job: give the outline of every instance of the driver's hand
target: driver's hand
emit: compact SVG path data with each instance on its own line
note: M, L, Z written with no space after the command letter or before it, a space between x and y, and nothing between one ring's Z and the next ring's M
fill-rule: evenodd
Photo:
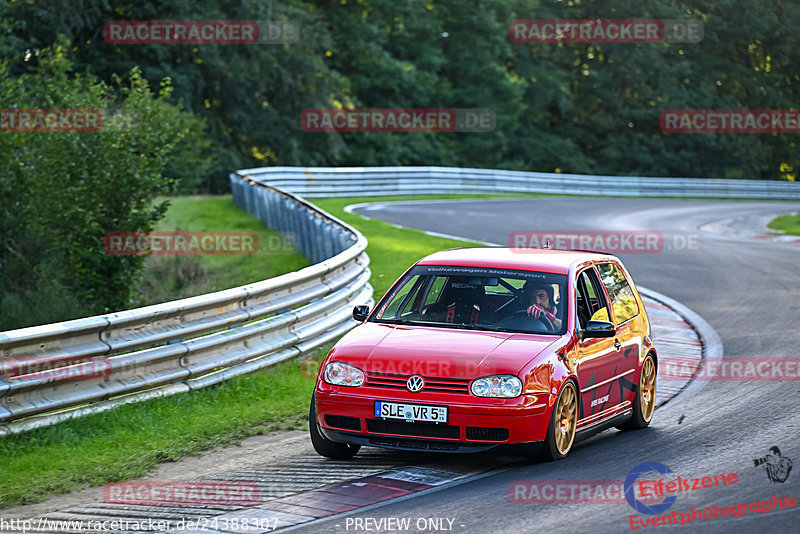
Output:
M539 305L535 304L528 307L527 310L527 315L536 319L539 319L543 314L549 320L551 324L555 324L556 319L555 315L549 312Z

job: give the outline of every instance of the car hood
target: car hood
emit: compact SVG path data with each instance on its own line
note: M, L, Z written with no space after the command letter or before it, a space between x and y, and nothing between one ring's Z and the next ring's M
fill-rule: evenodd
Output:
M369 373L381 373L407 376L417 374L427 377L472 378L494 374L517 374L525 364L543 352L559 338L555 336L462 330L443 328L390 325L374 323L365 323L352 331L338 344L332 355L334 359L353 363Z

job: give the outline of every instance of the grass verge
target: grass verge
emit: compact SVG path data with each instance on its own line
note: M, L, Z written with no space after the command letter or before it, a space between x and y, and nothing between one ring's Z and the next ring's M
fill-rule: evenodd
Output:
M800 214L783 215L774 219L768 224L769 228L781 231L789 235L800 235Z
M195 392L123 406L109 412L89 416L23 434L0 439L0 507L39 502L52 495L74 491L85 487L144 476L160 462L175 461L201 451L236 443L248 436L265 433L278 428L303 428L314 381L306 377L299 362L294 361L231 380L219 385ZM463 242L428 235L420 231L399 228L375 219L368 220L342 211L345 206L358 202L396 200L392 198L314 199L316 204L354 226L367 236L375 298L382 296L397 277L422 256L442 249L465 246ZM201 218L204 213L223 213L223 210L202 210L204 201L189 206L177 201L173 207ZM221 229L221 224L198 221L196 225L180 224L182 229ZM319 360L330 350L330 346L319 349L312 359ZM258 280L272 276L257 266ZM177 211L173 211L171 217L178 221ZM225 203L218 198L207 201ZM245 283L238 279L234 285Z
M289 244L279 232L266 228L259 219L246 213L234 203L231 195L178 197L170 199L170 206L164 218L158 222L155 231L240 232L255 232L258 237L258 245L254 254L148 256L145 261L136 306L149 305L240 286L298 270L309 265L308 261Z

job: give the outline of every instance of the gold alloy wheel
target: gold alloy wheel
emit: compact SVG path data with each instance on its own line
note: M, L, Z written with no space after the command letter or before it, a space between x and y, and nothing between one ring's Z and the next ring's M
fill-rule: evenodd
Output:
M574 440L577 414L577 400L574 387L571 383L568 383L563 390L556 407L555 434L555 443L559 452L562 456L567 454Z
M645 421L649 421L652 417L655 405L656 389L656 371L654 361L652 357L648 356L645 360L641 374L639 387L640 389L640 406L642 417Z

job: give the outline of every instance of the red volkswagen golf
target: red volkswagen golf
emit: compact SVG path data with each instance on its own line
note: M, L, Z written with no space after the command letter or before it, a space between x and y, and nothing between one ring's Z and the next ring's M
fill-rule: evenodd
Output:
M310 408L309 424L312 443L319 455L335 458L351 458L362 445L399 449L462 452L482 451L502 444L532 444L531 450L549 460L566 457L575 440L613 426L626 430L648 427L655 408L657 355L650 337L650 325L640 296L622 263L614 256L590 252L497 248L469 248L443 251L423 258L396 282L371 312L366 306L356 306L352 316L363 323L343 337L322 362Z

